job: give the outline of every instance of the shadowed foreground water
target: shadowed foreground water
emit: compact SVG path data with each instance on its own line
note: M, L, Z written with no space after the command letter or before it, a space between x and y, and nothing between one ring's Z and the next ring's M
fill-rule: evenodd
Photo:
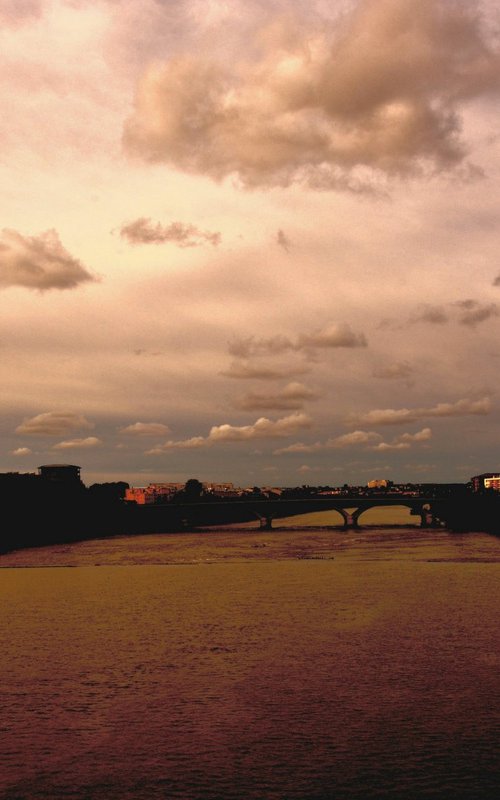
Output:
M119 800L168 798L320 800L324 798L497 798L500 779L500 540L483 534L454 535L411 528L352 532L324 530L201 533L113 539L11 553L0 558L1 636L0 797L4 800Z

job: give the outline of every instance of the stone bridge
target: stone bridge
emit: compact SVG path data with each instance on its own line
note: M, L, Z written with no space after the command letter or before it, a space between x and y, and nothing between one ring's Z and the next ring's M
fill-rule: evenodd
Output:
M335 496L331 498L322 498L269 501L255 501L249 504L249 510L255 518L259 519L261 527L265 529L271 529L273 520L309 513L322 512L331 510L338 512L342 518L344 528L356 528L360 527L359 519L363 513L370 509L382 506L401 506L409 508L411 514L420 517L422 527L433 527L438 525L439 521L433 514L429 498L401 497L347 497Z
M485 531L500 534L500 493L495 496L485 496L469 494L436 498L401 495L362 496L334 496L297 499L276 499L220 500L182 504L168 503L163 505L141 506L130 505L127 509L127 526L130 531L143 532L156 532L179 531L201 527L243 523L258 520L262 529L271 529L274 520L310 513L331 510L337 511L342 516L344 528L360 528L360 517L366 511L373 508L387 506L401 506L409 508L412 515L419 516L423 527L446 527L456 531Z
M463 517L463 506L460 499L419 497L402 495L365 497L337 496L297 499L277 499L221 500L181 504L167 503L163 505L137 506L130 508L132 528L143 531L153 532L184 530L199 527L244 523L258 520L262 529L271 529L274 520L310 513L336 510L342 518L344 528L360 528L360 517L367 510L383 506L408 507L412 515L419 516L423 527L453 526L453 521ZM464 529L479 529L477 506L473 504L474 497L466 500L474 506L468 509L467 524L474 522L477 526Z

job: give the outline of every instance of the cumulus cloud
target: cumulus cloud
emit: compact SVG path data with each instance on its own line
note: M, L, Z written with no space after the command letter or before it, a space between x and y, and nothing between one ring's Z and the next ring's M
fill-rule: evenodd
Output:
M405 433L398 437L398 441L405 442L418 442L429 441L432 437L432 431L430 428L426 427L414 434Z
M295 340L283 335L278 335L271 337L258 339L252 336L233 340L229 345L228 349L230 354L239 358L248 358L253 356L270 355L280 355L288 351L300 352L314 349L367 347L367 340L363 333L355 333L347 323L332 323L324 327L316 330L311 333L300 333Z
M251 363L243 359L242 361L233 361L228 368L220 373L222 376L238 379L274 380L287 378L303 374L308 372L308 367L301 365L297 365L276 367L262 364Z
M371 449L383 452L390 451L405 450L410 448L410 444L403 442L391 442L393 443L380 442Z
M216 246L221 242L221 232L203 231L189 223L173 222L165 226L158 223L154 224L150 218L141 217L122 226L120 230L120 235L134 245L139 244L156 244L173 243L182 248L199 246L206 242Z
M176 441L170 440L147 451L145 451L145 455L156 455L172 449L181 449L179 450L188 449L196 449L208 446L207 438L200 436L190 438L189 439Z
M492 406L490 397L485 397L475 400L465 398L452 403L441 403L429 408L375 409L360 415L353 415L347 420L347 424L362 424L376 426L412 423L424 418L435 417L450 417L472 415L486 415L490 413Z
M388 380L407 379L413 374L413 367L407 362L396 362L385 367L375 368L372 373L373 376L377 378Z
M102 444L101 440L96 437L89 437L85 438L79 438L71 440L63 441L57 444L52 447L53 450L80 449L84 449L93 448L101 445Z
M431 428L426 428L414 434L406 433L396 437L390 442L384 442L381 435L371 431L357 430L350 433L330 438L323 442L317 442L308 445L300 442L275 450L273 454L278 455L298 453L314 453L322 450L341 449L349 449L359 447L365 449L383 451L408 449L415 443L427 442L432 436Z
M46 412L25 420L15 430L17 434L48 436L59 436L73 430L91 429L95 426L87 420L84 416L69 412Z
M272 337L257 339L253 336L236 339L229 343L228 352L232 355L239 358L247 358L252 356L267 355L278 355L284 352L295 349L293 342L286 336L277 335Z
M434 324L446 324L449 320L448 314L443 306L435 306L427 305L413 316L410 321L415 323L420 322L424 322Z
M455 303L461 310L459 317L459 322L470 327L474 327L478 324L499 315L498 307L495 303L483 304L474 300L469 299Z
M167 435L170 433L170 429L167 425L160 423L149 423L137 422L121 428L120 428L118 433L136 436L158 436Z
M441 171L462 164L467 150L460 138L462 109L467 102L500 90L500 58L483 33L477 3L452 3L434 0L361 0L334 21L309 16L309 29L303 19L294 21L290 14L256 36L252 59L246 56L224 63L204 54L174 56L167 62L150 65L136 91L135 110L124 126L124 144L128 152L149 161L166 163L186 171L206 174L217 180L236 173L245 186L287 185L298 180L317 188L349 185L349 178L366 168L388 174L409 174L427 166Z
M283 231L283 230L279 229L276 235L276 241L278 245L288 253L291 247L291 243L289 239Z
M317 442L312 444L306 444L301 442L297 442L282 448L277 449L273 451L274 455L279 455L291 453L307 453L307 454L316 452L320 450L325 449L325 445L321 442Z
M187 449L212 446L219 443L248 441L250 440L283 438L293 434L298 430L311 427L312 421L309 416L299 413L295 413L274 421L264 417L259 418L253 425L235 426L227 424L212 427L207 437L193 437L187 440L175 441L169 441L146 452L150 455L155 455L171 449Z
M338 324L334 323L329 325L310 334L303 334L299 336L298 344L298 348L332 348L343 347L347 348L366 347L367 343L366 337L361 333L355 333L348 324Z
M361 430L356 430L356 431L336 437L337 438L328 440L327 445L329 447L339 448L343 449L361 445L374 446L382 437L378 434Z
M279 438L289 436L299 429L311 427L312 421L310 417L304 414L295 413L286 417L273 421L263 417L259 418L253 425L245 426L232 426L227 424L212 427L208 438L213 441L239 441L251 439L258 439Z
M30 455L32 454L32 450L30 448L26 447L21 447L11 451L12 455L20 457Z
M499 310L496 303L482 303L473 299L466 299L449 304L453 319L461 324L472 327L499 315ZM443 306L430 306L425 307L410 318L411 323L425 322L433 324L443 324L450 321L450 312ZM458 308L458 316L455 310L456 310Z
M304 464L297 468L297 472L300 474L306 474L318 471L318 468L313 468L308 465Z
M19 286L42 291L53 289L72 289L82 283L95 280L79 261L71 256L62 245L55 230L50 230L33 237L26 237L12 229L3 229L0 235L0 287Z
M281 390L274 394L267 394L251 392L240 398L235 403L235 407L244 410L273 409L293 410L302 408L304 402L310 400L314 400L318 398L317 393L300 383L296 382L291 382Z
M409 433L405 433L397 437L390 442L381 441L373 446L371 449L378 451L395 451L409 449L413 444L417 443L428 442L432 437L432 430L429 428L425 428L413 434Z

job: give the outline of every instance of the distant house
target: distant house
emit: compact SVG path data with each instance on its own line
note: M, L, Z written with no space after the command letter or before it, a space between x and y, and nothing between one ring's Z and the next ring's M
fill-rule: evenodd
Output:
M154 483L144 487L130 487L125 490L125 501L134 502L140 505L146 505L164 502L170 497L183 489L185 484L177 483Z

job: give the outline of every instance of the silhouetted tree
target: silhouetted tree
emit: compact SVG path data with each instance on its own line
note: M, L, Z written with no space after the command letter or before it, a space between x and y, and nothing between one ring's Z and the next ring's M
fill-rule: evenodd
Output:
M198 499L203 495L204 491L202 483L198 480L192 478L187 481L184 488L184 492L187 499L192 500Z
M122 481L117 482L97 483L91 485L88 489L89 496L96 500L111 501L125 498L125 491L129 488L129 484Z
M178 492L172 497L172 501L178 503L198 502L202 497L205 498L206 496L202 483L198 479L191 478L186 483L183 489Z

